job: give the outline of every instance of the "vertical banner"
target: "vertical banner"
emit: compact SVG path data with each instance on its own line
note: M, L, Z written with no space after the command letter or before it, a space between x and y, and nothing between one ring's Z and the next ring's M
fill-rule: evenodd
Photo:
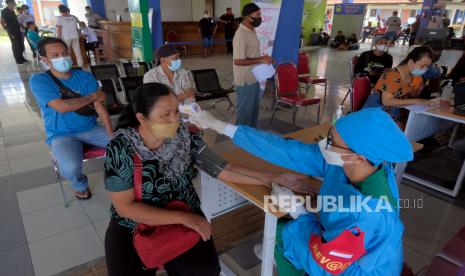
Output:
M152 61L153 54L152 53L152 39L149 25L148 16L149 10L147 1L135 0L129 0L128 5L131 19L132 35L132 56L133 60L140 61Z
M327 1L325 0L305 0L304 7L302 25L302 29L304 37L304 41L309 41L311 33L313 28L316 28L317 32L321 28L325 29L326 5Z
M277 30L280 13L282 0L256 0L254 1L260 8L263 22L256 30L258 38L260 42L260 52L262 55L265 54L271 56L273 52L273 47Z

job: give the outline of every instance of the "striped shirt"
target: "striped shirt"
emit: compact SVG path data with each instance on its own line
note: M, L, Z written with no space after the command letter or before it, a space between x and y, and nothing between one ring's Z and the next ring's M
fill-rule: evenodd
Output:
M178 95L185 93L186 90L191 89L196 89L195 88L190 72L182 68L174 72L173 83L171 83L166 74L161 66L157 66L150 70L145 74L143 79L143 83L155 82L164 84L172 89L175 94Z

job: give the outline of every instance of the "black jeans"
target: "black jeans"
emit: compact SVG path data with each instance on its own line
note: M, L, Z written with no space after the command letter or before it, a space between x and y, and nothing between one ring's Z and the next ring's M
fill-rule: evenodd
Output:
M9 37L12 45L12 49L13 53L16 63L20 63L24 61L25 60L23 56L23 54L25 50L24 42L24 38L23 34L19 31L16 33L9 33Z
M226 31L225 34L226 45L227 49L227 53L233 53L233 40L232 42L234 35L234 31L230 32L231 31Z
M110 222L105 237L105 250L108 273L109 276L155 276L156 269L149 270L144 268L142 263L133 245L133 234L130 228L121 226L114 222ZM171 276L218 276L220 273L220 267L218 258L213 241L211 239L206 242L201 240L195 246L185 253L172 260L164 265L167 273Z

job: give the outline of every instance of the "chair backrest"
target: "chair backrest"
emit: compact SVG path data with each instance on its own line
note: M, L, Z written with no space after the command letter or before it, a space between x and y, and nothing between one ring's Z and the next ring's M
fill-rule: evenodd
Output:
M306 74L310 74L310 59L307 53L305 52L299 52L298 59L298 63L297 68L299 76L300 75Z
M359 75L354 77L352 84L351 95L351 111L354 112L359 111L363 106L367 100L371 93L371 85L370 81L368 77L364 75Z
M191 71L196 88L197 91L201 93L211 93L220 92L223 90L221 86L219 81L219 77L216 70L214 69L204 69L200 70L193 70Z
M101 86L101 90L105 92L106 96L105 105L107 109L116 108L121 106L121 104L118 100L116 93L116 88L115 81L112 79L101 79L103 80L99 80Z
M127 102L130 103L133 101L134 96L137 91L137 90L143 83L143 76L134 76L132 77L124 77L120 78L121 85L123 89Z
M298 72L296 67L294 63L287 61L288 62L283 62L277 65L275 72L276 90L277 97L284 96L295 95L299 95L299 91L300 89L298 79Z
M349 80L353 81L354 75L355 65L357 64L359 57L358 55L354 55L351 60L350 62L349 69L349 76L350 76Z
M122 63L125 74L128 77L138 76L142 76L149 71L149 64L146 62L128 62L126 63Z
M120 73L116 64L103 64L101 65L92 65L90 66L92 74L94 75L97 80L101 80L112 79L116 81L119 77L121 77Z
M166 41L169 43L174 43L178 42L178 36L177 32L173 31L168 31L166 37Z

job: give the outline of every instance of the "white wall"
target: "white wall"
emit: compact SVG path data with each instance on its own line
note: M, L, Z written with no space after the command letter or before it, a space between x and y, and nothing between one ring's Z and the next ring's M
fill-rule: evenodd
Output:
M84 7L88 5L87 2L87 0L72 0L68 1L68 6L71 12L71 14L76 16L79 20L85 22L87 25L87 21L85 17L85 11Z
M241 13L240 6L240 0L215 0L214 5L214 10L215 8L214 15L215 17L219 17L225 13L226 12L226 8L231 7L232 11L236 18L240 17Z
M188 0L162 0L160 1L162 21L193 21L192 12L192 1ZM113 1L115 0L110 0Z
M116 20L116 14L118 14L122 16L123 21L130 21L130 16L128 12L126 11L128 7L128 0L104 0L105 2L106 17L111 20Z

